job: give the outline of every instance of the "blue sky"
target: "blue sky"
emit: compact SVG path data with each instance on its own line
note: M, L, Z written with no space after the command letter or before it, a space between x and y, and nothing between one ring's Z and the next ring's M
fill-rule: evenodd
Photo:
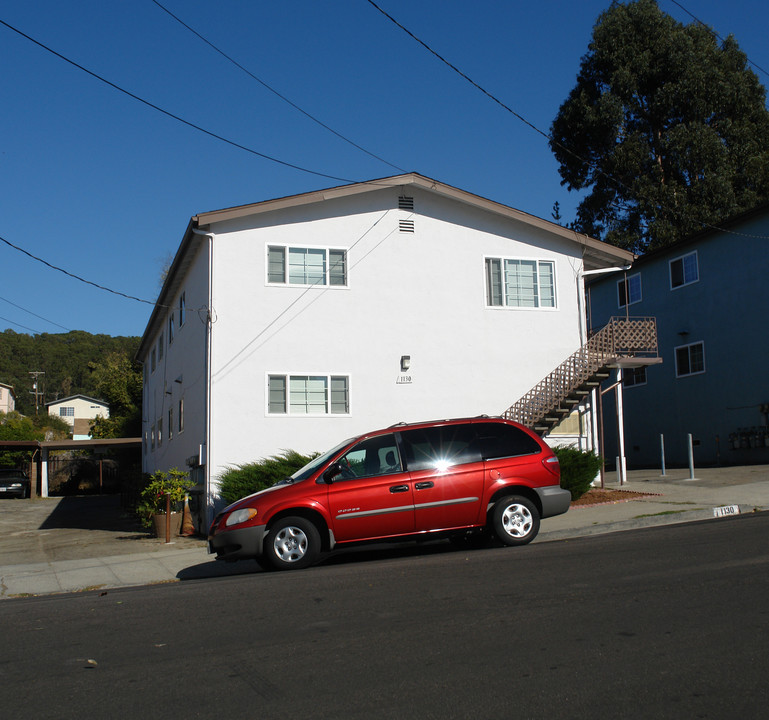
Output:
M0 237L80 277L150 302L158 297L162 269L175 252L190 217L197 213L411 170L550 220L554 201L559 201L565 221L571 220L578 198L560 186L556 164L544 138L463 80L364 0L219 0L161 0L164 6L257 77L344 137L387 162L379 161L316 124L229 62L149 0L7 0L0 10L1 20L76 63L153 105L254 151L312 171L305 173L234 147L169 117L110 87L0 24L0 96ZM544 133L573 85L595 21L610 0L507 2L496 0L377 0L378 4L432 48ZM117 296L70 278L0 242L0 330L58 333L71 329L114 335L141 335L152 305ZM769 7L764 0L681 0L681 5L724 37L731 32L752 61L769 71ZM660 0L661 8L682 22L693 21L677 3Z

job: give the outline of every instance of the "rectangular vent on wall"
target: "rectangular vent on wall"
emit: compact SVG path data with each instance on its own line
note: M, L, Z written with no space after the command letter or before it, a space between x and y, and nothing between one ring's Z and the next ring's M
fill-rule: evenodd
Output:
M413 211L414 209L414 198L409 196L398 196L398 208L402 210Z
M414 220L399 220L399 231L403 233L414 233L415 231Z

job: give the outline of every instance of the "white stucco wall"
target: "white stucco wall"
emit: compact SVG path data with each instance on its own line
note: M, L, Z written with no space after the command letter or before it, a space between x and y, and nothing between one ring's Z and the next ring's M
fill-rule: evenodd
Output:
M11 386L0 384L0 412L8 413L15 410L15 398Z
M536 229L412 188L405 191L416 199L414 213L394 209L399 189L388 189L313 206L265 214L243 221L215 225L213 288L212 416L211 471L214 478L228 465L253 461L288 448L303 452L322 451L346 437L399 422L500 413L580 346L576 275L581 266L575 245ZM558 306L556 310L491 308L485 306L485 256L555 260ZM349 416L301 417L267 415L266 400L267 374L347 374L350 379L350 412ZM266 250L267 244L348 248L348 286L344 288L309 288L266 284ZM401 355L411 356L410 384L398 384ZM414 234L398 232L398 219L414 219Z
M162 314L162 321L153 336L146 355L142 360L144 364L143 425L143 470L149 472L177 467L187 471L187 459L200 454L200 446L205 444L206 356L206 333L208 298L208 244L204 241L190 264L179 290L173 294ZM180 298L183 293L185 301L185 323L180 324ZM174 340L169 343L169 316L174 314ZM164 349L162 360L158 359L158 344L162 332ZM183 401L183 430L179 429L180 401ZM163 428L162 443L157 443L157 431L161 421ZM169 434L169 408L172 412L173 431ZM156 435L154 448L149 440L153 427ZM155 371L151 366L152 349L156 357Z
M100 416L105 418L109 418L109 407L105 404L86 397L75 396L48 404L48 414L59 417L71 426L74 425L75 419L87 419L91 420ZM67 407L73 408L73 415L60 415L60 408Z

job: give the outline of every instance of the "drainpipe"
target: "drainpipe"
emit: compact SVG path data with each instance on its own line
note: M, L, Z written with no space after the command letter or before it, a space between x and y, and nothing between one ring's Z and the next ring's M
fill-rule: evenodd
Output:
M212 352L212 322L214 265L213 244L215 234L211 232L205 232L193 227L192 232L197 235L203 236L208 239L208 292L206 322L205 360L205 372L206 384L204 416L205 420L205 469L204 474L206 515L205 520L206 531L213 519L213 506L211 488L211 442L212 434L211 430L212 362L211 358Z

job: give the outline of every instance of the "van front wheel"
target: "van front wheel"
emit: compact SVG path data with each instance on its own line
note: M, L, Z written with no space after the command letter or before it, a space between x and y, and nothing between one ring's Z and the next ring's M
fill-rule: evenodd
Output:
M265 558L273 568L278 570L299 569L304 568L314 563L320 554L320 535L315 525L310 521L301 517L288 517L278 520L268 533L265 543Z

